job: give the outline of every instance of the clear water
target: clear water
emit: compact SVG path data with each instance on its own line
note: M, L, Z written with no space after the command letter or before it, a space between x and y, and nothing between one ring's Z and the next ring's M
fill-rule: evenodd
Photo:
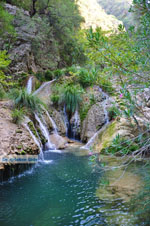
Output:
M132 225L126 218L128 214L128 206L120 200L110 201L99 200L96 196L96 190L103 175L102 171L98 164L89 164L89 156L80 157L70 154L62 154L49 152L45 155L45 159L53 161L47 161L47 164L41 164L33 169L31 173L27 173L19 177L15 178L12 182L6 183L0 185L0 225L3 226L77 226L81 225L92 226L119 226ZM125 217L122 224L117 223L121 216ZM110 223L112 218L114 218L113 223Z

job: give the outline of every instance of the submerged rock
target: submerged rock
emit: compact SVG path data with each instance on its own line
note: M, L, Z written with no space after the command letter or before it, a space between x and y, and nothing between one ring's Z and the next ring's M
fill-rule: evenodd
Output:
M142 179L139 175L134 173L134 170L139 166L137 166L130 162L130 167L124 166L124 162L129 161L129 159L122 158L124 159L119 158L104 157L104 159L100 161L105 162L107 168L104 177L100 183L100 185L96 192L96 194L100 199L105 200L115 200L119 198L127 202L134 196L132 195L138 194L138 193L142 187L143 183Z

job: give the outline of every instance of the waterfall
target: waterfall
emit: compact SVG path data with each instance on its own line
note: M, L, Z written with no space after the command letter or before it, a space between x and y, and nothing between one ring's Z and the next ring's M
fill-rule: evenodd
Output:
M68 133L69 121L68 116L66 110L66 106L64 104L64 111L63 109L64 116L64 120L66 128L66 135L68 138Z
M107 102L109 98L109 97L106 93L105 94L99 86L98 88L101 93L102 93L104 100L102 103L103 108L105 117L105 126L103 127L92 136L87 143L87 144L80 148L85 149L90 149L90 146L91 148L94 142L98 136L106 127L109 123L109 117L108 112L106 106L107 106Z
M27 93L30 94L32 91L32 83L33 77L30 77L28 80L26 88L27 89Z
M46 114L48 117L52 125L54 132L54 133L58 135L58 131L57 126L55 122L49 114L50 113L46 110L45 109Z
M91 148L93 144L97 137L100 132L101 131L99 131L95 133L90 139L87 143L87 144L80 148L85 149L90 149L90 146Z
M57 79L53 79L53 80L48 82L44 82L34 93L34 95L40 93L38 92L42 92L40 91L45 88L48 84L49 85L55 81Z
M43 135L47 141L46 146L47 149L55 149L55 145L52 144L50 140L50 137L49 132L47 128L44 124L44 122L43 123L42 120L45 121L44 120L43 116L41 121L41 119L40 119L38 115L35 113L35 119L38 121L41 131Z
M39 148L40 152L39 157L41 161L44 161L44 157L41 143L33 133L30 129L27 123L22 124L24 125L24 126L29 132L35 143ZM27 121L31 121L27 118L26 119Z
M73 139L75 139L79 140L80 139L78 131L80 125L79 121L80 123L80 118L77 108L76 110L73 117L73 122L71 124L71 130L73 134Z

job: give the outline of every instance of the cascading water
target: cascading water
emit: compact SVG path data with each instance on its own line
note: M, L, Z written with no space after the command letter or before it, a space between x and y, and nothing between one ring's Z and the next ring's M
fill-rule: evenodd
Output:
M42 147L40 140L37 139L37 138L30 129L28 125L29 124L25 122L23 125L24 125L24 126L29 132L35 143L39 148L40 152L39 157L42 162L44 159L44 157ZM29 122L31 120L27 118L25 118L27 119L25 120ZM35 131L37 132L35 128L34 126Z
M104 110L105 120L105 126L103 127L92 136L87 143L87 144L80 148L85 149L90 149L92 146L94 142L98 136L105 128L109 123L109 117L108 112L106 107L109 97L106 93L105 94L99 86L98 88L100 92L101 92L104 99L104 102L103 100L102 105Z
M53 79L53 80L48 82L44 82L34 93L34 95L38 94L40 92L47 86L48 86L56 80L57 79Z
M63 114L64 112L64 120L66 128L66 135L68 138L68 134L69 122L68 116L66 110L66 106L64 104Z
M32 91L32 85L33 77L30 77L28 80L26 88L27 89L27 93L30 94Z
M71 124L70 128L71 126L70 130L71 128L71 132L73 135L73 139L80 140L79 125L80 127L80 118L77 108L72 118L74 120L71 120Z
M80 140L80 135L77 131L79 126L80 117L77 109L72 117L72 121L71 119L70 121L66 110L66 106L64 106L63 112L64 116L64 120L66 128L66 136L69 138L76 140Z
M51 143L49 134L48 130L44 124L44 122L41 122L43 121L41 120L45 121L44 120L42 116L42 119L42 120L40 118L39 117L35 112L35 118L38 122L42 133L45 138L47 141L46 145L46 149L55 149L55 146Z
M48 117L48 118L50 121L52 125L54 132L54 133L58 135L58 130L57 126L55 122L49 114L50 113L46 110L45 109L46 114Z

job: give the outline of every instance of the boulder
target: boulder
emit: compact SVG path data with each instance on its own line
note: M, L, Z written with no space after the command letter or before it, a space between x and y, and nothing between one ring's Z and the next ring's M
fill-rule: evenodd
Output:
M105 123L105 113L103 107L101 103L97 103L95 104L94 104L88 112L88 113L85 119L82 124L81 136L81 140L84 142L85 142L91 138Z
M94 149L99 152L108 147L110 146L114 138L118 135L120 135L120 137L128 139L133 138L138 134L138 129L134 122L131 123L131 122L124 118L115 118L117 119L108 124L104 130L100 131L97 138L94 142L93 145L95 144Z
M52 134L51 136L50 134L50 139L53 144L54 144L57 149L65 149L66 148L68 143L66 139L57 134Z
M61 112L51 107L49 112L50 112L51 117L52 117L55 122L57 126L58 132L61 136L65 136L66 135L66 131L67 129L65 124L65 120L64 117L63 112Z

